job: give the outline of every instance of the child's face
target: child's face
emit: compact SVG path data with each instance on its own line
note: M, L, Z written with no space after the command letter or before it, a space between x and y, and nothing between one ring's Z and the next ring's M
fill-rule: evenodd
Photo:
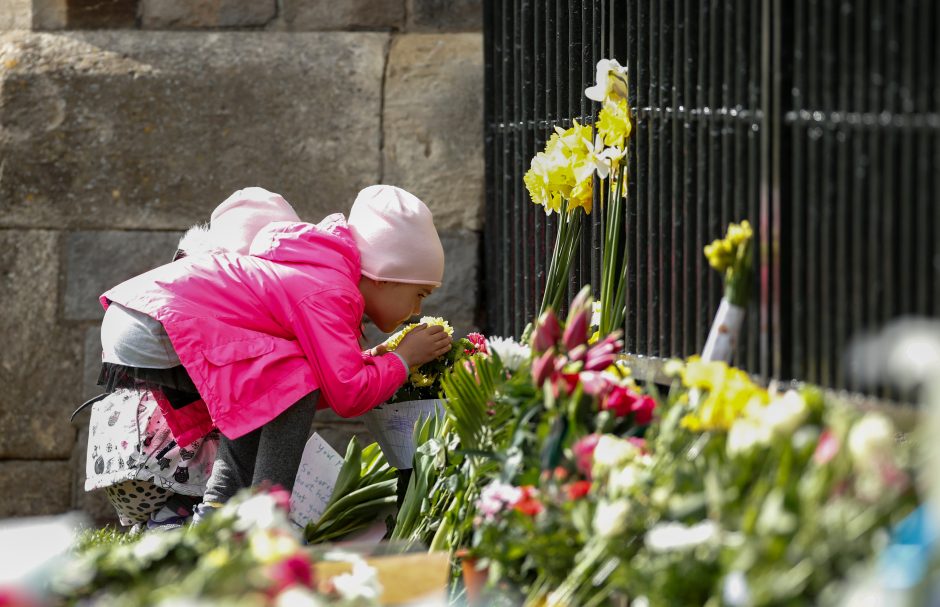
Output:
M360 285L360 290L363 294L365 302L365 313L382 332L391 333L400 325L412 317L421 313L422 301L436 288L430 285L420 285L383 281L376 281L364 278Z

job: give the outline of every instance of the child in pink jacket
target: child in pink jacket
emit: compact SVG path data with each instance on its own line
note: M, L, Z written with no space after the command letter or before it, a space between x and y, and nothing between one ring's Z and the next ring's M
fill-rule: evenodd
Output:
M214 211L209 233L219 240L229 239L224 251L188 256L124 282L100 296L107 313L102 328L104 357L103 376L111 387L121 377L140 379L171 376L194 389L157 402L176 441L183 448L217 428L222 435L202 505L217 506L242 488L268 481L291 490L315 409L328 406L345 418L359 415L388 399L407 380L408 368L431 360L449 351L451 339L439 326L423 327L408 334L394 353L362 352L359 343L363 315L386 333L420 312L422 300L441 284L444 266L443 250L429 210L418 198L396 187L379 185L360 191L347 220L341 213L329 216L317 225L296 221L267 222L273 211L294 212L283 198L260 188L250 188L230 197ZM134 322L108 322L114 314L129 316ZM225 215L225 233L219 233L217 217ZM127 364L146 360L149 365Z

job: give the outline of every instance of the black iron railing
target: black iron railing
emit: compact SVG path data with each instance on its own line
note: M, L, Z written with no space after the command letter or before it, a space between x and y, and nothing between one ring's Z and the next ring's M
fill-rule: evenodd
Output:
M661 358L700 352L721 294L720 277L708 267L701 250L732 221L748 218L757 231L755 291L736 363L761 376L804 379L833 387L851 387L843 367L844 348L852 335L904 314L940 316L940 199L940 5L930 0L725 0L513 0L485 2L487 211L485 240L488 331L517 336L538 309L556 224L528 199L521 177L556 125L569 126L573 118L589 123L597 108L583 96L600 57L612 57L629 66L635 123L630 148L627 230L629 279L625 338L627 352ZM600 213L591 214L570 286L599 285Z

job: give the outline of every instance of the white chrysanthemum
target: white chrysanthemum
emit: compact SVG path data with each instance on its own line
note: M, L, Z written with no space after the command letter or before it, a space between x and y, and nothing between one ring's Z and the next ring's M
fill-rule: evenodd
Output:
M648 548L654 552L666 552L690 549L711 541L717 537L719 529L713 521L706 521L690 526L674 522L657 524L646 533L645 542Z
M509 371L514 372L523 366L531 357L531 349L528 345L520 343L511 338L497 337L489 337L486 341L488 351L496 354Z

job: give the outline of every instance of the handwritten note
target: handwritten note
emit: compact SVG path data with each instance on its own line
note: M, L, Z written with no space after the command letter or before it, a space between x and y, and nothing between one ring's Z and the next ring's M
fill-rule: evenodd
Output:
M303 527L310 522L316 522L322 515L333 492L344 458L338 453L318 434L314 433L306 444L296 478L291 499L291 519Z

